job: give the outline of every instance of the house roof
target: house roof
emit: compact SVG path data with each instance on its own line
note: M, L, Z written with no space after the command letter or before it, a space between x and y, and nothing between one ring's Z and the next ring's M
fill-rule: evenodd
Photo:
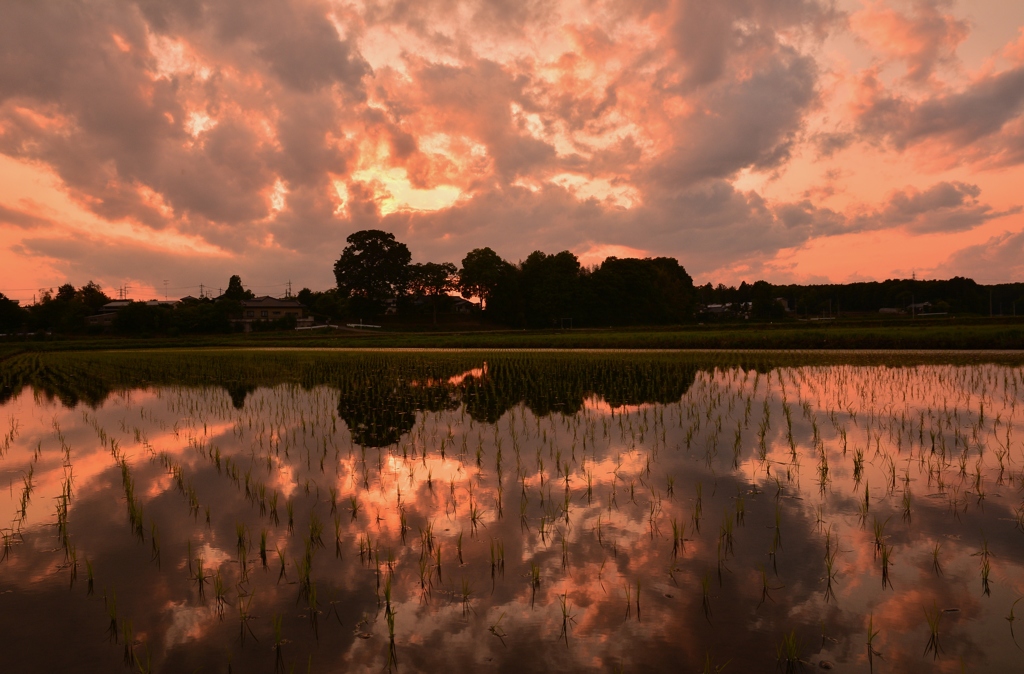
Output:
M268 296L264 296L251 300L243 300L241 303L243 307L248 309L263 308L291 308L302 309L303 305L298 300L291 298L279 299Z

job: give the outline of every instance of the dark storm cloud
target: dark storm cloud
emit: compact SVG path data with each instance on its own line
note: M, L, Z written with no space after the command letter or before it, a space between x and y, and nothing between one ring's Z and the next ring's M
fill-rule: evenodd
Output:
M816 69L812 60L788 51L779 54L746 80L721 84L703 100L707 111L690 120L675 146L669 150L650 172L650 180L658 186L669 190L708 178L726 178L745 168L770 169L778 166L788 159L796 134L801 129L805 112L816 100Z
M909 188L894 192L881 210L854 219L851 223L851 229L877 229L901 226L914 233L953 232L971 229L991 219L1012 213L1020 212L1020 206L1007 211L997 211L991 206L979 201L981 190L977 185L955 182L939 182L924 190Z
M916 101L884 89L873 74L866 75L863 85L867 97L858 115L859 129L869 137L886 141L900 150L935 139L952 149L963 150L967 159L1007 164L1019 163L1024 157L1019 129L1012 129L1011 123L1019 124L1024 113L1024 66L983 77L959 91L938 94ZM976 152L978 143L987 152ZM993 156L986 156L989 150L996 150Z
M668 14L673 18L670 27L671 44L684 71L685 86L699 86L711 83L723 77L728 71L729 58L738 53L771 51L778 43L777 32L798 27L809 32L822 32L838 16L830 4L801 0L723 0L719 2L706 2L702 0L680 0L671 4Z

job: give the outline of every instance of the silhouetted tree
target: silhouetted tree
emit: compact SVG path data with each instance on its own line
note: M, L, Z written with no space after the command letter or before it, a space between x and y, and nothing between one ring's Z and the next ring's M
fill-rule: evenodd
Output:
M253 292L244 288L239 275L232 275L229 280L227 290L223 293L222 298L240 302L244 300L249 300L255 297Z
M486 309L491 297L503 280L507 279L512 265L500 257L489 247L475 249L467 254L462 261L462 268L459 273L459 289L464 298L479 297L481 301L481 308Z
M437 324L437 305L440 298L447 295L449 291L455 290L458 284L457 269L453 263L436 263L428 262L426 263L412 265L409 270L409 289L412 293L429 298L432 306L433 322Z
M358 310L379 312L387 300L397 297L404 291L408 281L408 272L411 255L406 245L397 241L393 234L379 230L360 230L347 237L348 245L333 267L338 289L355 300Z
M536 251L528 256L521 266L521 289L526 307L527 321L534 326L557 327L561 319L573 317L579 285L581 266L575 255L566 250L553 255L547 255L540 251Z
M650 258L642 259L609 257L589 277L589 298L592 305L592 321L602 325L653 324L678 323L688 319L691 315L694 293L692 279L674 258Z
M302 288L296 297L316 318L323 319L342 320L348 313L348 300L339 290L335 288L324 291L313 291L308 288Z
M89 308L92 313L98 312L100 308L111 301L111 298L105 294L99 285L90 280L87 284L79 288L75 293L75 298L80 301Z
M27 312L21 308L18 302L10 299L0 292L0 333L8 333L15 332L21 329L25 323L28 316Z
M775 291L772 285L763 280L759 280L752 285L751 292L751 316L756 319L765 320L777 320L783 318L785 314L784 307L776 300Z
M29 308L31 326L38 330L50 330L63 333L85 332L86 326L86 317L93 314L102 306L110 301L98 285L91 281L77 291L71 283L60 286L55 295L48 291L44 293L38 303Z

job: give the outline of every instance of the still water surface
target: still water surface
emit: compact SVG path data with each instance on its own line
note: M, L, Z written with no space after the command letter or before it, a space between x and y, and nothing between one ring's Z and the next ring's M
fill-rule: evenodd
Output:
M5 671L301 672L372 671L820 671L860 672L1019 671L1024 611L1024 512L1024 369L1016 364L859 362L720 358L666 354L251 354L224 353L20 357L6 361L0 395L0 523L0 623Z

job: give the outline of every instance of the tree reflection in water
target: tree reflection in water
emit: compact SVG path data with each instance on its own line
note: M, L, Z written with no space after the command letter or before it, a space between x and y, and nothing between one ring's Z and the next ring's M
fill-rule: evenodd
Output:
M22 355L4 362L0 377L5 435L0 443L1 505L14 518L1 528L0 619L12 671L107 670L174 671L368 670L699 670L762 671L828 663L841 672L885 667L913 673L960 667L1011 672L1018 658L1011 617L1024 588L1020 495L1024 466L1019 417L1024 385L1020 363L906 354L377 353L227 352Z

